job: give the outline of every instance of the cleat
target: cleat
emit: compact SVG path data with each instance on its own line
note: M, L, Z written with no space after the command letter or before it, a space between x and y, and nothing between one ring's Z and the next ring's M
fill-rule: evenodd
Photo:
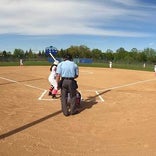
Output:
M52 94L52 98L55 99L56 99L56 95L54 94Z
M49 94L49 96L53 94L49 91L48 96Z

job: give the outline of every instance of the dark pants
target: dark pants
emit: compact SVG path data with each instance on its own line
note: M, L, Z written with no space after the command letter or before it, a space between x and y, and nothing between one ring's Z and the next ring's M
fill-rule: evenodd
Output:
M77 110L76 109L76 90L78 87L76 82L73 78L73 80L68 79L64 79L62 83L61 94L61 103L63 114L66 116L71 115L69 114L73 115L75 114ZM70 94L70 112L69 110L67 102L67 96L69 92Z

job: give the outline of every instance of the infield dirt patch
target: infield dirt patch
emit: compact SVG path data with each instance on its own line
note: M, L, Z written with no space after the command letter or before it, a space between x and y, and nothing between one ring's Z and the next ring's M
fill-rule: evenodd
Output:
M49 72L49 66L23 66L21 67L0 67L0 122L0 155L3 156L83 156L134 156L138 155L145 156L155 156L156 154L156 101L156 78L152 72L114 69L99 68L79 67L80 75L78 79L79 90L82 94L83 100L81 103L80 113L73 116L66 117L61 113L60 99L53 100L48 94L49 84L48 80Z

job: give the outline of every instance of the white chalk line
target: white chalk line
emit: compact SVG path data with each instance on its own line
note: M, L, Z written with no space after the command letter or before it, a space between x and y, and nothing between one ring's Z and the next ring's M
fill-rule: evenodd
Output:
M120 88L122 88L135 85L138 84L149 82L154 81L156 81L156 78L155 78L153 79L152 79L140 81L135 82L123 85L117 86L112 87L100 90L97 91L101 92L109 90L112 90ZM86 90L89 91L94 92L94 90Z
M39 100L46 101L55 101L59 99L47 99L43 98Z
M34 88L40 90L45 90L45 89L34 86L26 84L24 84L14 80L2 77L0 77L2 79L12 82L22 85L32 88Z
M36 89L43 91L38 99L39 100L48 101L59 100L57 99L45 99L43 98L44 96L47 92L47 90L42 88L37 87L32 85L24 84L14 80L3 77L0 77L2 79L6 80L10 82L16 83L20 85L24 85L24 86Z
M38 99L39 100L48 101L59 100L57 99L45 99L43 98L44 96L47 92L47 90L45 89L34 86L33 85L23 84L17 81L10 79L2 77L0 77L2 79L12 82L16 83L21 85L21 84L27 87L34 88L35 89L42 90L43 91ZM100 96L98 96L102 102L104 102L104 99ZM83 101L84 100L82 96L82 93L81 95L81 100ZM96 91L95 91L97 95L98 95L100 94Z
M24 84L25 86L36 89L41 90L45 90L45 89L34 86L30 85Z
M2 79L12 82L17 83L17 81L16 81L2 77L0 77Z
M38 100L42 100L43 96L46 94L47 90L45 90L45 89L34 86L26 84L24 84L14 80L2 77L0 77L2 79L12 82L22 85L26 86L27 87L33 88L36 89L44 91L43 92L39 98L38 99ZM53 99L48 99L51 100Z
M156 78L147 80L139 81L136 82L123 85L112 87L105 89L96 91L94 90L85 90L87 91L91 91L96 92L96 93L102 102L104 102L104 99L99 95L99 91L100 92L108 90L112 90L120 88L124 88L125 87L134 85L147 82L154 81L156 80ZM37 99L40 100L47 100L49 101L54 100L58 100L56 99L43 99L44 95L46 94L47 90L45 89L30 85L26 84L21 84L26 86L28 87L40 90L44 91L43 92L39 98ZM14 80L2 77L0 77L2 79L12 82L20 84L22 83L18 82Z
M98 91L95 91L98 96L103 103L104 101L104 99L100 96Z
M38 100L42 100L43 96L46 94L47 90L44 90L44 91L38 99Z
M121 88L124 88L125 87L134 85L147 82L154 81L156 80L156 78L147 80L139 81L136 82L123 85L112 87L105 89L96 91L94 90L88 90L86 91L91 91L96 92L96 93L102 102L104 102L104 100L99 94L99 92L109 90ZM43 92L39 98L37 99L40 100L48 100L46 101L58 100L56 99L43 99L44 95L46 94L47 90L34 86L26 84L24 84L25 86L36 89L43 90ZM2 79L12 82L20 84L22 83L17 82L17 81L2 77L0 77ZM81 99L83 99L82 97Z

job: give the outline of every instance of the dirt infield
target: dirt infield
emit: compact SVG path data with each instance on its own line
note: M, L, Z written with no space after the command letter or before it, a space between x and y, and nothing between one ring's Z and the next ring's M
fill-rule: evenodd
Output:
M81 104L80 113L73 116L66 117L61 113L60 99L53 100L48 95L49 84L48 80L49 70L49 66L39 67L24 66L20 67L0 67L0 124L0 155L3 156L85 156L156 156L156 78L152 72L113 69L81 67L80 70L80 76L77 80L79 85L79 90L82 94L83 100Z

